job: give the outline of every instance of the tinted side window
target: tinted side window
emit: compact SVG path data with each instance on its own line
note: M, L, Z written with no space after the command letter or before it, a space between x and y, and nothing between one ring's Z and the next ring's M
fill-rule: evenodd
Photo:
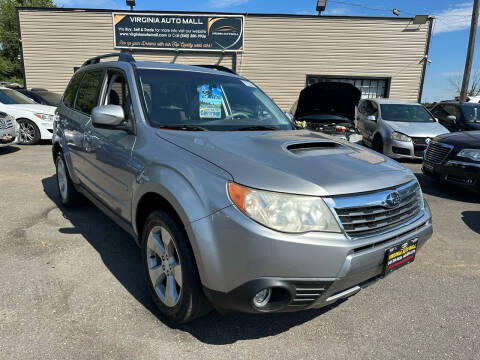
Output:
M76 73L71 80L65 91L63 99L63 103L68 107L73 108L75 97L76 92L84 74L84 72L79 72L81 73Z
M90 115L93 108L98 105L98 101L101 88L103 80L103 70L96 70L94 71L86 72L78 90L77 98L75 104L75 109L80 111L88 115Z

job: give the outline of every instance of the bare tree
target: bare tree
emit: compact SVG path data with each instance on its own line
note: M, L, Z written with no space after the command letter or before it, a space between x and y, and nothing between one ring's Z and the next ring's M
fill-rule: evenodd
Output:
M469 88L467 94L468 97L472 97L480 95L480 70L476 68L472 73L469 84ZM457 75L457 76L449 78L449 82L451 86L456 92L456 93L460 94L462 85L462 77L461 75Z

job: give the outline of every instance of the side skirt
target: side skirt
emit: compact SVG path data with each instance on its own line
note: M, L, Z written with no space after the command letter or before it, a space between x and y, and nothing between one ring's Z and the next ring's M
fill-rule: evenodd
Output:
M83 195L119 226L133 237L138 246L139 242L131 224L127 221L118 215L102 202L89 192L86 188L81 185L75 185L77 191Z

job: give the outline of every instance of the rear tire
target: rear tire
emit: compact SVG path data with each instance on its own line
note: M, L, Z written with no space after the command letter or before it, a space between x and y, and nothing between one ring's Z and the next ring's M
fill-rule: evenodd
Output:
M156 306L165 317L176 323L186 323L208 313L211 307L204 294L192 251L188 245L188 239L183 228L169 213L159 210L154 212L147 218L142 235L142 257L145 277L150 294Z
M59 195L62 204L68 207L73 207L78 201L80 194L76 190L72 181L69 174L64 157L61 151L57 156L55 164L56 166L56 172L57 188Z
M381 154L383 154L383 142L380 136L376 136L373 141L372 148L377 152Z
M36 144L40 141L41 137L40 131L36 124L32 121L27 119L18 119L17 122L19 126L19 144L26 145L32 145Z

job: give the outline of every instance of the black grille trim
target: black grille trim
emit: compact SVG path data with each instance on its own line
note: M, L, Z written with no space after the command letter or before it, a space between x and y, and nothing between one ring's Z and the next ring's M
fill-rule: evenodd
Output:
M315 302L330 286L332 282L303 281L301 282L296 282L293 284L295 287L295 295L288 306L291 307L305 307L309 306Z
M434 142L431 142L428 146L425 152L424 158L427 162L438 165L443 163L447 157L453 149L453 146L448 145Z

